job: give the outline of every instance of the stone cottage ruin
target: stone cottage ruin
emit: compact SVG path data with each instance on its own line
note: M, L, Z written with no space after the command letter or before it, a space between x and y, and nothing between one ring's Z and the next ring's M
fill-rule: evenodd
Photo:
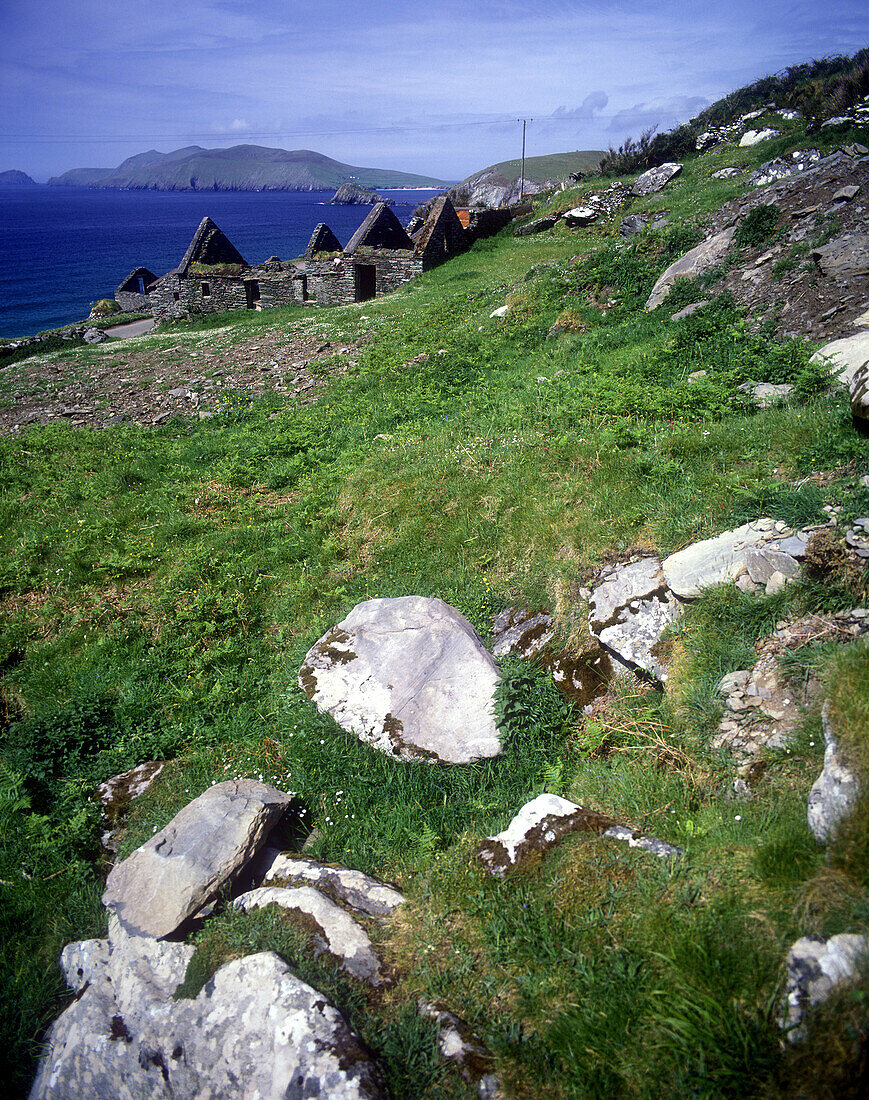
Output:
M311 301L324 306L362 302L387 293L471 246L472 241L500 230L513 216L508 211L484 211L464 228L446 195L435 199L424 222L412 238L386 203L377 202L344 248L325 222L315 228L303 258L285 262L273 258L255 266L248 263L209 217L204 217L178 267L158 278L145 268L136 268L118 288L114 297L125 311L150 312L158 321L196 314L246 309L261 309Z

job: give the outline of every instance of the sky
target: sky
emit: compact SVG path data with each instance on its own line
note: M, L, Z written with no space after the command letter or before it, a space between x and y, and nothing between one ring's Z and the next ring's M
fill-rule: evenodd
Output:
M455 181L490 164L521 154L521 118L531 119L526 128L526 155L616 146L650 126L668 130L735 88L795 63L869 47L869 6L865 0L523 0L125 0L0 0L0 170L18 168L40 181L74 167L112 167L131 155L153 148L165 152L192 144L215 148L248 143L291 149L309 148L354 165L393 168Z

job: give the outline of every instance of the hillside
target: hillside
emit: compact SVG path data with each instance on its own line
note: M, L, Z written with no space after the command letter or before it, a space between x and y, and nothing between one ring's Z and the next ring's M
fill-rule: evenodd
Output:
M28 175L22 171L18 170L7 170L5 171L0 171L0 186L10 186L35 185L35 181Z
M231 1094L242 1078L264 1094L299 1057L312 1095L529 1100L657 1100L674 1097L858 1100L869 1085L869 436L836 375L867 360L869 128L859 99L826 126L772 107L720 116L731 132L651 178L624 171L537 195L532 213L391 294L351 306L234 312L171 325L135 340L0 348L0 889L0 1008L6 1088L27 1094L48 1023L61 1016L36 1096L92 1092L161 1095ZM412 746L432 715L455 742Z
M450 195L459 206L477 205L504 206L519 201L518 190L521 172L522 159L515 159L493 165L474 173L451 189ZM577 173L588 174L596 171L604 151L586 150L529 157L525 159L525 194L535 194Z
M207 149L191 146L165 154L152 150L127 159L114 169L73 169L47 181L54 186L82 186L113 189L148 189L166 191L202 191L206 190L257 191L263 190L304 191L336 189L351 179L364 188L417 187L446 186L443 182L432 178L386 169L366 168L347 165L310 150L289 151L250 145L240 145L225 149Z

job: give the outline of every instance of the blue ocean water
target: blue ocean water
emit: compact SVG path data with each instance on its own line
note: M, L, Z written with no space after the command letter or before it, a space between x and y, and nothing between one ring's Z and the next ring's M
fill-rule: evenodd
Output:
M0 337L17 338L86 318L95 300L113 296L116 288L135 266L145 266L159 276L178 265L202 217L209 215L250 263L260 262L272 255L289 260L302 254L317 222L325 221L345 245L371 207L324 205L334 192L199 192L105 191L82 188L30 186L0 188ZM410 219L413 208L436 191L380 191L395 200L394 212L404 224Z

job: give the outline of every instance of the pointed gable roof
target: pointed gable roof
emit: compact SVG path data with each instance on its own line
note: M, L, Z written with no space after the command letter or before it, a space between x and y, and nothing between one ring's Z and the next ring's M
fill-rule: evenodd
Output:
M423 226L414 237L416 255L432 253L442 258L465 250L468 246L464 229L448 196L442 195L435 199L431 206Z
M305 252L305 259L313 259L316 253L325 252L339 252L343 249L337 238L328 225L324 223L319 223L314 230Z
M207 216L202 219L181 262L176 270L179 274L186 275L191 265L197 263L208 265L237 264L248 266L246 261L214 222Z
M386 203L379 202L371 210L344 250L345 255L352 255L359 247L380 248L403 250L413 250L413 243L398 219Z

